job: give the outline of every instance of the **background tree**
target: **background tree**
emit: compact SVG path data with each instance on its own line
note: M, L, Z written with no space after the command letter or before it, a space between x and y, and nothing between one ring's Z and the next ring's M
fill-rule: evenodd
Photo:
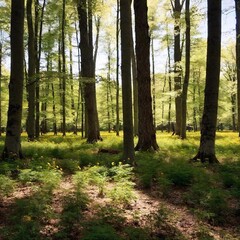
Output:
M150 42L148 21L147 10L147 1L134 1L135 21L136 45L137 73L138 89L138 116L139 120L138 129L138 142L134 150L143 150L145 151L151 149L157 150L158 146L156 140L156 136L155 129L153 123L152 105L151 90L150 64Z
M27 14L28 34L28 80L27 84L28 104L28 109L27 124L26 128L28 135L28 137L29 141L33 141L35 138L35 99L36 83L35 74L36 66L35 62L36 58L35 45L35 35L33 21L33 13L32 15L33 1L31 0L27 0L27 6L26 4Z
M132 162L134 161L134 152L133 129L132 107L131 74L131 18L131 0L120 0L120 17L121 39L121 54L122 64L121 68L122 76L122 94L123 116L123 134L124 160Z
M5 144L3 152L3 158L22 158L21 141L21 131L22 109L23 92L24 68L23 62L24 56L23 36L24 32L24 0L20 0L18 1L12 0L11 11L11 68L9 88L9 99L8 114Z
M219 87L220 69L221 47L221 0L216 0L214 1L208 0L208 29L207 52L206 80L204 104L204 107L201 125L201 133L200 146L197 155L192 159L195 160L200 159L201 162L218 163L215 153L215 148L216 126L217 121L218 99Z
M187 97L188 87L190 75L190 49L191 45L190 38L190 0L186 0L185 9L185 21L186 25L185 42L185 54L186 52L185 61L185 75L182 90L181 98L182 104L181 108L182 112L181 128L180 135L182 139L185 139L186 137L186 129L187 109Z

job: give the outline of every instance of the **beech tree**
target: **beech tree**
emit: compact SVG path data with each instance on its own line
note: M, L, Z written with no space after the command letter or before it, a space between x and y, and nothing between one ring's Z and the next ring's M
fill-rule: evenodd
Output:
M207 161L210 163L218 163L215 153L215 148L216 126L217 120L218 100L219 88L220 68L221 46L221 9L222 1L218 0L212 1L213 0L208 0L208 28L207 51L206 81L204 99L204 108L202 118L201 127L201 131L200 146L197 154L192 160L200 159L202 163Z
M134 161L134 153L133 130L132 106L131 70L131 15L131 0L120 0L120 17L121 39L121 54L122 64L121 68L122 76L122 93L123 115L123 134L124 156L124 160L132 162Z
M80 28L80 36L81 42L80 40L81 60L81 74L84 81L84 93L85 105L87 117L87 142L93 143L101 139L100 135L98 118L96 96L95 75L95 71L93 55L92 30L92 9L91 1L79 0L78 3L79 24Z
M24 0L12 0L11 9L11 31L10 38L11 44L11 67L9 87L9 98L8 113L6 134L4 150L3 151L3 158L22 158L21 141L21 130L22 110L23 90L24 70L24 66L23 62L24 58L24 46L23 42L24 26Z
M240 0L235 0L235 4L236 20L236 57L237 75L237 97L238 115L238 128L239 138L240 136L240 36L239 38L240 34Z
M153 122L152 106L151 89L150 64L150 43L149 30L147 10L147 1L145 0L140 1L134 0L135 22L136 44L137 73L138 91L138 116L139 120L138 129L138 142L134 150L142 150L146 151L152 148L156 150L159 148L156 141L156 134Z

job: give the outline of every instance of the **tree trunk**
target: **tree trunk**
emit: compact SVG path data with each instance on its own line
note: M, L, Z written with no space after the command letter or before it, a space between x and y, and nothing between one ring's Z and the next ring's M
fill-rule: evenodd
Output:
M175 101L176 121L176 135L180 135L181 126L182 118L182 114L181 91L182 87L181 86L181 76L182 72L181 61L182 55L181 51L180 30L180 18L182 9L182 5L179 0L174 0L174 5L172 1L173 0L171 0L174 16L174 90L176 93Z
M152 100L153 104L153 120L154 128L156 128L156 89L155 72L155 67L154 50L154 40L153 35L152 33L151 40L151 48L152 52L151 50L152 62L152 90L153 102Z
M40 7L39 0L35 0L35 42L36 62L36 108L35 106L36 111L35 130L35 134L37 139L39 137L40 129L40 94L39 90L40 88L39 84L40 84L39 80L40 68L40 64L42 48L42 38L43 24L43 20L46 2L46 0L43 0L43 4L42 7ZM39 19L39 11L41 8L41 14ZM40 23L40 27L39 25Z
M63 119L62 126L62 130L63 136L66 136L66 65L65 48L65 20L65 12L66 0L63 0L62 5L62 26L61 35L62 39L61 43L62 65L62 115Z
M235 0L235 4L236 20L236 56L237 74L237 100L238 118L238 123L237 121L238 128L238 133L240 138L240 36L239 38L240 34L240 0Z
M145 151L153 148L155 151L159 148L156 141L156 134L153 122L152 106L151 89L150 64L150 42L148 21L147 12L147 0L139 1L134 0L135 20L136 44L137 73L138 89L138 100L139 122L139 129L138 142L134 150L141 150Z
M189 10L190 0L186 0L185 14L186 30L186 44L185 49L186 53L185 60L185 75L182 92L182 98L181 96L182 104L182 112L181 131L181 139L186 139L186 130L187 110L187 94L189 82L190 70L190 42L191 44L190 37L190 14Z
M120 23L121 33L121 53L122 65L121 69L122 75L122 95L123 117L123 142L124 154L123 156L125 161L132 163L134 162L134 152L133 129L132 107L131 74L131 18L131 0L120 0L120 19L121 19Z
M36 64L35 59L36 61L35 42L35 35L32 17L32 0L27 0L27 13L28 33L28 80L27 84L28 102L28 109L27 124L27 128L28 140L30 141L34 141L35 135L35 101L36 81L35 77Z
M192 159L195 160L200 159L201 162L218 163L215 153L215 147L216 125L217 120L218 100L219 87L220 69L221 43L221 0L208 0L208 29L207 52L207 60L206 77L205 94L203 115L202 117L200 146L197 155Z
M11 64L9 88L9 100L8 113L6 134L4 150L2 155L4 159L10 158L13 159L18 158L22 158L21 143L21 131L22 109L23 92L24 70L24 46L23 42L24 26L24 0L12 0L11 7L11 31L10 35L11 45Z
M116 135L119 136L120 119L119 114L119 32L120 10L120 4L119 0L117 0L117 10L116 27L116 54L117 52L116 61L116 125L115 127Z
M2 134L2 44L0 41L0 137Z
M98 118L96 98L95 74L94 69L93 51L92 40L92 23L91 4L87 4L86 0L78 0L78 6L79 22L81 39L80 43L81 57L81 64L82 76L84 79L84 96L86 109L87 123L87 129L88 127L87 136L87 143L93 143L101 139L100 135Z

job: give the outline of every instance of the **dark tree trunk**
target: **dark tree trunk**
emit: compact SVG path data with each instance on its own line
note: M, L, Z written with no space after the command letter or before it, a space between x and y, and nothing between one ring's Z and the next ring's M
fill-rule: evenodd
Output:
M217 120L218 100L219 87L220 69L221 43L221 0L208 0L208 29L207 52L206 82L205 91L204 107L201 125L201 133L200 146L197 155L192 159L195 160L200 159L201 162L218 163L215 153L215 147L216 125Z
M180 19L182 8L184 1L184 0L180 4L180 0L174 0L174 4L173 5L173 0L171 0L172 8L173 8L174 20L174 90L176 93L175 103L176 119L176 135L180 135L181 126L182 118L182 112L181 91L182 87L181 86L181 79L182 71L181 62L182 54L181 50L180 31Z
M156 134L153 122L152 106L151 89L150 66L150 42L148 21L147 10L147 0L140 1L134 0L135 20L136 46L137 71L138 91L138 101L139 121L138 142L134 150L141 150L145 151L153 148L155 151L159 148L156 141Z
M62 115L63 119L62 126L62 130L63 136L66 136L66 65L65 48L65 20L66 22L65 16L65 12L66 0L63 0L62 7L62 24L61 35L62 39L61 44L62 66Z
M116 135L119 136L119 127L120 123L119 110L119 27L120 15L120 4L119 0L117 0L117 9L116 26L116 54L117 52L116 61L116 125L115 129L116 131Z
M42 38L43 24L43 20L46 3L46 0L43 0L43 4L41 8L41 5L40 7L39 0L35 0L35 42L36 62L36 105L35 110L36 108L35 132L36 138L38 138L40 133L40 90L39 92L40 86L39 76L40 72L40 64L42 48Z
M131 88L132 90L131 81L131 0L120 0L120 19L121 19L120 23L121 33L121 53L122 65L121 69L122 75L122 94L123 116L123 134L124 160L133 163L134 159L134 152L133 129L132 105L132 93Z
M28 141L33 141L35 137L35 101L36 81L35 76L36 78L35 72L36 68L36 64L35 59L36 61L35 42L35 35L32 17L32 0L27 0L27 13L28 33L28 81L27 85L28 101L28 106L27 127Z
M0 137L2 134L2 44L0 41Z
M97 108L96 97L95 75L94 68L93 52L92 39L92 27L91 4L87 4L86 0L78 0L78 7L79 21L81 41L80 40L81 60L81 66L82 76L84 79L84 96L86 109L87 123L87 143L93 143L99 140L101 140L99 128ZM89 14L86 13L88 9Z
M237 121L239 137L240 137L240 36L239 38L240 34L240 0L235 0L235 4L236 20L236 56L237 74L237 100L238 118L238 123Z
M190 42L191 44L190 37L190 14L189 10L190 4L190 0L186 0L185 14L186 30L186 44L185 49L186 53L185 60L185 76L183 84L182 95L182 106L181 108L182 112L181 131L180 130L181 135L181 139L185 139L186 137L186 129L187 109L187 95L189 82L190 70Z
M24 70L24 46L23 42L24 26L24 0L12 0L11 7L11 31L10 35L11 45L11 64L9 90L9 100L8 113L6 134L5 143L4 149L2 154L3 158L9 158L13 159L18 158L22 158L21 143L21 131L22 109L23 92Z

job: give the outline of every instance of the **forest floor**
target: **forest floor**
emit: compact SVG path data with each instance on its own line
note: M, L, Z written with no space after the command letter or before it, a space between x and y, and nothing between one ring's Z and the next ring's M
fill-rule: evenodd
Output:
M211 166L198 164L192 165L184 161L196 153L198 137L194 134L185 142L167 135L160 135L161 152L155 153L136 153L137 166L133 168L120 162L121 156L118 154L100 153L100 148L121 150L121 143L119 139L111 136L108 141L92 145L85 144L80 138L76 141L76 137L62 138L45 136L42 141L34 143L23 142L24 151L26 155L25 159L13 163L0 161L0 240L124 240L212 240L240 240L240 229L239 225L240 215L239 205L240 193L240 157L239 139L230 134L221 133L217 140L217 148L219 159L222 164L218 166Z
M154 196L154 192L141 190L136 185L133 190L134 198L127 206L121 205L119 209L124 220L124 226L133 226L142 229L150 229L151 233L151 239L193 239L240 240L240 235L239 228L232 226L214 226L204 221L200 220L185 206L181 202L181 190L175 192L167 198L163 198L158 196ZM60 230L60 217L64 208L64 198L74 192L74 185L71 176L66 176L61 181L58 188L54 190L51 202L50 207L54 213L54 217L46 220L42 225L40 231L41 235L40 239L62 239L55 236ZM99 191L97 187L92 185L85 188L85 193L89 198L89 204L83 213L85 222L89 221L97 217L99 209L104 208L111 208L111 199L104 195L99 196ZM16 199L24 199L30 197L33 193L32 187L26 186L21 186L14 191L9 197L5 197L0 206L0 229L6 228L9 223L8 216L12 214L12 208ZM72 233L71 237L63 239L81 239L81 231L76 233ZM113 188L113 184L109 182L106 188ZM128 239L146 239L139 237L133 238ZM0 240L9 238L2 238L0 233ZM101 238L91 238L94 239L102 239Z

